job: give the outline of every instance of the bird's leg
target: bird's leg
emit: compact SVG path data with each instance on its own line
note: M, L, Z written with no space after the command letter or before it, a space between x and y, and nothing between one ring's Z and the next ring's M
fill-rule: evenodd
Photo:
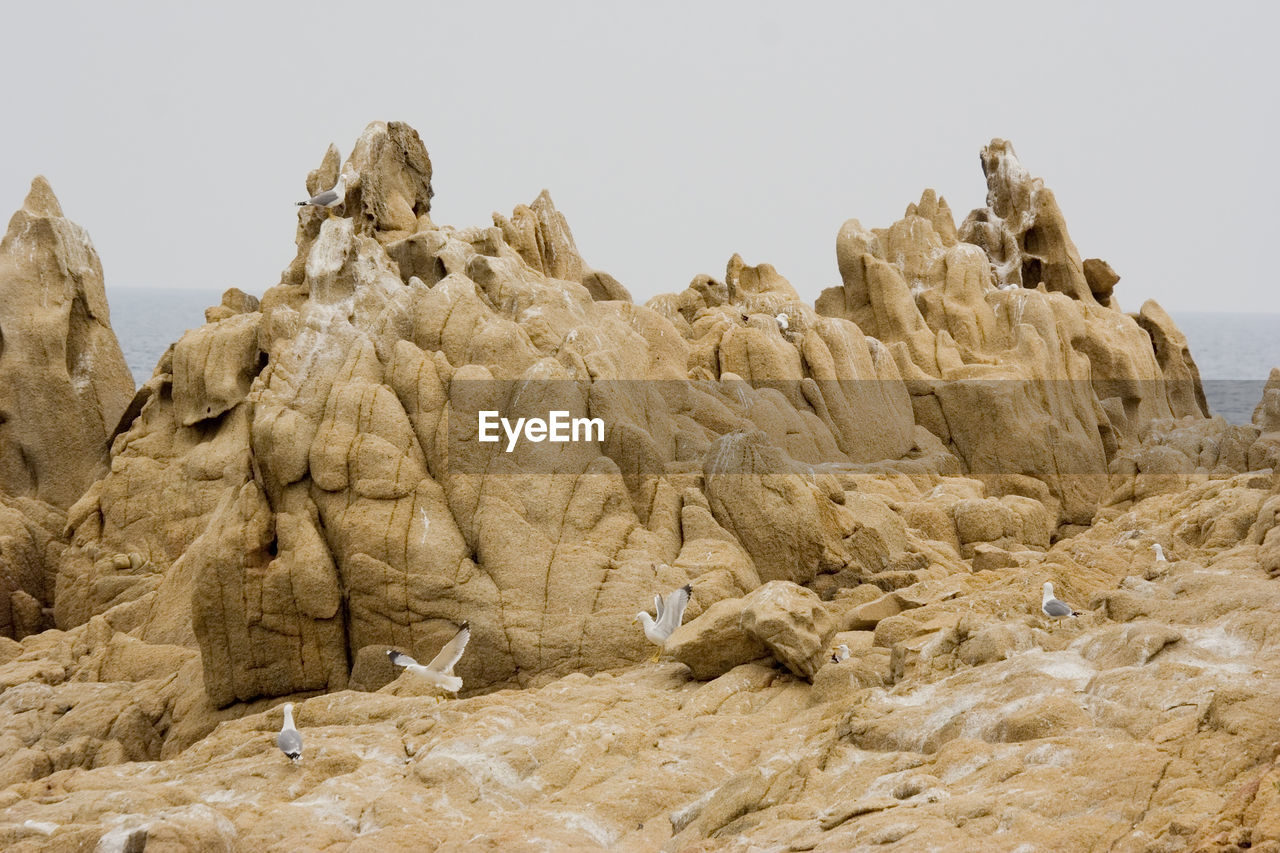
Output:
M657 663L660 659L663 649L662 647L658 647L657 649L649 659L648 662L651 663Z

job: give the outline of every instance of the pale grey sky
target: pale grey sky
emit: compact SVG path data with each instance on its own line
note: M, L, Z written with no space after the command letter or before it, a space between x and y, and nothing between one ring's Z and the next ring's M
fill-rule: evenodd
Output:
M1108 259L1123 277L1116 294L1128 311L1153 296L1171 310L1280 311L1270 249L1280 225L1277 155L1278 5L1267 3L942 3L560 3L483 3L30 3L6 9L0 37L4 155L0 160L0 213L18 208L32 175L46 174L70 217L87 227L103 260L108 286L266 289L293 256L294 201L331 140L346 154L368 120L400 119L418 128L434 161L437 223L480 224L549 188L588 262L619 277L639 300L683 288L699 271L719 275L735 250L750 263L772 262L809 301L837 280L833 240L845 218L887 226L928 186L945 195L959 219L985 199L977 152L993 135L1012 139L1026 166L1055 190L1081 254Z

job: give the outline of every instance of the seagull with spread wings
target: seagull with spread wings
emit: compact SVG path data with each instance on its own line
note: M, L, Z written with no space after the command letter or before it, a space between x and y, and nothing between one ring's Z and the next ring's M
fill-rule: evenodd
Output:
M664 597L660 595L654 596L655 616L651 616L647 611L642 611L636 615L635 620L641 622L646 637L659 647L651 660L657 661L668 638L681 623L692 592L691 585L686 584Z
M460 677L453 674L453 668L461 657L470 638L469 622L464 622L454 636L448 641L431 661L424 666L408 655L394 650L386 651L391 663L427 680L442 689L456 694L461 688L463 683Z

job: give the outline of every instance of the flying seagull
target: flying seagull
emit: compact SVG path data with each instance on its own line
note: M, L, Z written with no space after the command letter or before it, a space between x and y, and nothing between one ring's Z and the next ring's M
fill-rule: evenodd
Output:
M1048 618L1057 619L1079 616L1079 612L1074 610L1068 605L1054 596L1053 586L1051 582L1045 582L1043 587L1042 600L1042 611Z
M325 208L331 211L345 201L345 174L340 174L335 184L331 189L325 190L305 201L296 202L296 206L313 206Z
M681 623L692 592L691 585L686 584L664 597L656 594L654 598L656 618L645 611L638 613L635 618L643 625L644 635L653 643L659 646L652 659L657 660L667 639Z
M283 708L284 722L281 730L277 737L276 741L279 748L292 762L296 763L300 761L302 752L302 739L300 733L296 727L293 718L293 703L284 703Z
M392 664L401 667L427 680L434 685L455 694L461 689L463 683L461 678L453 674L453 668L461 657L470 638L469 622L463 622L459 629L430 662L424 666L411 657L395 650L388 650L387 654Z
M839 644L832 649L831 662L836 663L840 663L846 660L850 657L850 650L847 644Z

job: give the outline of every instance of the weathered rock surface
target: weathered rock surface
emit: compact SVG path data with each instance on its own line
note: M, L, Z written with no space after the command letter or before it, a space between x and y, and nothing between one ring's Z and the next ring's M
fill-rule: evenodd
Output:
M14 214L0 246L0 491L13 496L30 497L67 509L103 473L107 460L107 443L134 392L134 384L110 324L101 264L86 232L66 217L45 178L37 176L21 209Z
M824 291L815 305L821 314L849 319L888 348L909 388L916 422L927 428L997 493L1026 495L1050 504L1059 521L1087 524L1107 486L1101 472L1120 444L1134 440L1149 419L1206 415L1198 374L1182 339L1155 349L1144 325L1095 298L1052 192L1024 169L1007 141L994 140L981 157L989 188L986 207L973 212L957 230L947 205L930 191L892 228L867 230L856 220L847 221L837 237L837 256L844 285ZM1151 328L1173 329L1166 316L1153 306Z
M350 191L339 215L301 210L295 259L260 300L233 289L163 357L112 434L109 471L59 507L20 497L0 506L0 626L21 640L0 640L0 845L23 849L501 849L1079 849L1174 851L1237 844L1280 847L1274 737L1280 661L1273 615L1280 604L1280 423L1274 379L1249 428L1209 419L1186 340L1154 302L1122 314L1106 263L1081 260L1053 196L998 139L983 152L988 202L957 227L947 203L930 190L887 230L846 223L836 241L842 282L809 307L777 269L730 258L722 281L702 274L683 291L635 306L620 283L587 265L548 193L486 227L456 229L431 222L431 161L416 131L395 122L370 125L345 163L333 147L306 180L311 192L345 175ZM478 411L542 418L554 409L605 423L603 439L564 444L482 442ZM461 699L450 699L389 667L389 646L429 660L464 619L472 625ZM655 594L689 582L695 590L685 621L667 643L675 663L641 664L652 650L631 619ZM283 699L296 703L305 759L293 767L273 745ZM1044 580L1085 615L1050 625L1038 610Z
M923 546L879 497L849 496L833 474L801 479L795 466L909 457L921 439L893 360L874 357L869 340L852 324L794 310L804 339L784 339L770 315L743 323L727 302L689 324L578 284L592 276L546 194L492 228L460 230L432 225L424 212L430 166L418 137L396 125L372 125L344 166L332 151L311 181L319 186L347 173L354 218L301 213L298 258L256 306L230 293L207 326L188 333L158 366L136 418L115 440L111 471L71 511L72 543L59 566L55 612L64 629L120 607L116 623L156 641L197 644L206 662L206 690L215 705L345 685L360 650L370 646L428 649L463 618L473 625L472 649L458 670L470 688L516 684L643 658L629 619L657 585L694 581L715 598L745 595L766 580L852 576L930 563ZM530 416L555 408L599 417L610 426L603 442L510 457L460 431L459 417L482 406ZM797 298L776 271L731 262L729 284L746 299ZM510 476L492 468L513 459L529 473ZM720 352L700 374L703 346ZM658 562L673 566L670 578L654 575ZM418 210L417 231L399 213Z
M679 627L666 642L665 651L674 659L688 666L694 678L705 680L716 677L738 666L769 656L798 676L811 679L829 655L828 644L835 630L835 622L814 592L786 581L775 580L761 586L742 599L721 599L696 618Z
M16 498L0 495L0 636L19 639L52 626L51 609L46 605L52 598L52 567L56 566L66 546L62 539L65 514L55 507L30 498Z
M854 655L819 669L812 685L776 666L750 662L700 682L682 664L637 665L611 673L569 675L536 687L452 701L347 691L301 700L296 716L306 744L302 765L292 767L274 746L279 710L261 711L227 723L180 752L164 741L164 672L183 671L181 650L165 661L97 620L73 642L32 637L0 656L8 758L0 801L0 841L12 850L81 850L144 828L149 838L192 849L221 846L260 849L460 849L478 846L643 849L1014 849L1029 843L1053 849L1270 849L1280 842L1280 799L1275 796L1274 710L1280 700L1280 648L1273 630L1280 589L1258 566L1254 538L1221 543L1197 519L1223 516L1275 497L1243 475L1156 497L1049 550L1031 573L955 575L900 593L928 632L883 649L845 633ZM1077 620L1049 625L1038 614L1039 583L1046 578L1088 612ZM1173 561L1158 579L1143 581L1153 540L1165 543ZM96 678L132 681L127 702Z
M0 636L20 637L49 627L54 588L52 581L64 544L62 533L66 511L107 469L109 440L134 392L133 382L110 324L100 261L85 231L65 217L46 179L38 176L0 243Z

